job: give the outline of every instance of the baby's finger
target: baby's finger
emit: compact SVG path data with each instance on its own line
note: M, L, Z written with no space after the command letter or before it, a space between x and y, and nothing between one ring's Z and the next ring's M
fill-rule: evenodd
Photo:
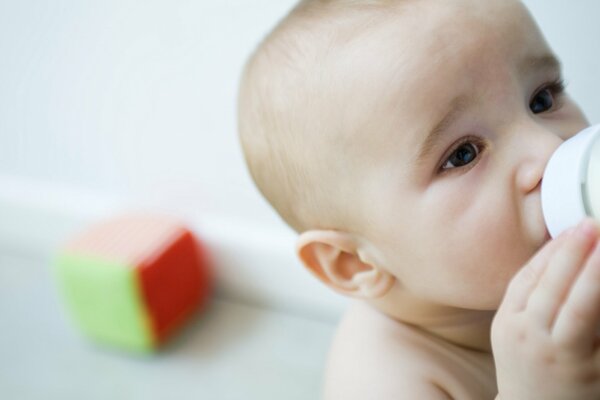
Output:
M600 245L596 244L595 248L577 279L557 317L553 330L552 335L557 343L565 346L576 355L583 356L589 355L596 341L597 329L600 323Z
M550 260L548 265L542 274L537 285L531 294L526 307L531 319L540 327L544 329L550 329L560 308L564 301L577 275L583 266L598 237L598 232L595 222L585 219L567 239Z
M541 275L556 252L574 229L574 227L568 231L564 232L555 239L550 241L537 253L532 258L527 264L518 271L512 279L508 287L501 305L499 311L514 313L524 310L532 291L536 286Z

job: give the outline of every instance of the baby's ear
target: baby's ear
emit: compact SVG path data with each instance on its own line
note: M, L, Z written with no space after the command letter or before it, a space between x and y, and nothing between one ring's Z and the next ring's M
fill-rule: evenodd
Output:
M394 276L380 267L365 262L361 259L358 242L352 235L343 232L327 230L313 230L301 233L297 243L297 253L304 265L319 279L334 290L350 296L368 299L372 299L380 297L387 293L395 281Z

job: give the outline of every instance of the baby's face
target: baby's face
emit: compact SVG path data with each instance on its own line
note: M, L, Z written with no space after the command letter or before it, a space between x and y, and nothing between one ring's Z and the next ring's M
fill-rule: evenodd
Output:
M506 0L455 0L451 2L418 1L379 26L369 39L373 45L361 44L363 57L353 62L364 83L353 88L364 107L355 122L369 127L368 131L357 132L355 155L347 177L356 187L358 213L363 216L364 226L360 231L378 263L396 276L405 288L442 304L473 309L496 309L511 276L548 240L540 205L540 184L544 168L552 152L565 140L587 126L586 120L576 105L563 92L559 65L538 29L521 4Z

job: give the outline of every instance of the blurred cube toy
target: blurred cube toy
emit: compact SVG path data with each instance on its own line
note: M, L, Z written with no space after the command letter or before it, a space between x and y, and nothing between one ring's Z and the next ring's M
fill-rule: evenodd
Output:
M72 239L59 253L56 264L56 269L61 291L73 318L86 335L97 341L137 352L150 352L157 348L196 310L207 303L212 288L211 273L204 248L189 230L179 222L169 217L152 215L126 215L96 224Z

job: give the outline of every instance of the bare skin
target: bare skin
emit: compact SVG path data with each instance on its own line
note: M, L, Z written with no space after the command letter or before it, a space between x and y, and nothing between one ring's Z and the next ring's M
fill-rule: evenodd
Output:
M559 62L524 6L517 0L390 1L370 2L316 1L318 7L298 24L306 33L283 58L292 62L293 96L285 78L276 82L275 94L241 91L240 116L265 115L264 126L242 126L244 147L255 168L261 168L266 154L295 158L293 172L276 163L254 175L270 178L275 168L285 178L293 173L310 178L299 182L318 182L311 209L300 202L280 208L292 213L300 206L297 252L307 269L335 291L359 299L341 323L330 354L325 385L326 400L390 399L525 400L600 399L600 352L595 330L600 324L600 252L597 248L598 230L593 222L585 220L578 229L551 241L543 221L540 199L541 182L548 159L561 143L589 125L585 117L563 88ZM256 79L269 88L271 59L267 57L247 80ZM253 109L257 98L276 102L274 111ZM264 179L263 193L278 194L277 179ZM278 143L271 153L259 150ZM334 193L331 205L326 194ZM304 188L292 181L295 190Z
M346 314L340 325L331 350L325 380L325 399L473 399L493 399L497 392L493 359L490 353L470 350L450 343L417 327L402 323L392 319L363 303L356 303Z
M380 106L367 111L380 123L358 146L361 155L348 161L349 176L356 188L355 213L370 222L359 229L310 230L299 235L298 253L309 269L334 290L365 300L368 305L356 306L348 313L333 344L326 382L326 399L494 399L549 399L554 393L576 393L574 400L600 397L596 372L600 369L592 351L586 353L585 372L577 362L551 369L539 354L525 351L521 337L537 337L520 314L503 311L494 323L495 342L489 340L496 309L526 295L512 291L501 301L512 278L521 270L529 271L528 264L553 263L572 272L599 261L582 256L567 241L550 241L541 215L540 184L544 168L552 152L565 140L589 125L577 106L560 88L560 69L553 54L525 9L518 2L462 0L451 2L424 1L379 24L383 36L371 35L376 48L365 48L363 62L354 60L369 86L352 89ZM564 300L564 292L579 287L572 281L544 298L549 308ZM557 355L570 352L563 346L550 344L540 351L551 360L567 360ZM550 262L545 245L565 248L562 260ZM588 331L600 318L590 311L594 318L573 328ZM533 298L539 297L544 284L531 291ZM385 85L399 89L380 92ZM579 372L590 380L584 386ZM549 384L544 374L557 378ZM569 317L562 324L575 323ZM430 131L439 133L426 139Z

